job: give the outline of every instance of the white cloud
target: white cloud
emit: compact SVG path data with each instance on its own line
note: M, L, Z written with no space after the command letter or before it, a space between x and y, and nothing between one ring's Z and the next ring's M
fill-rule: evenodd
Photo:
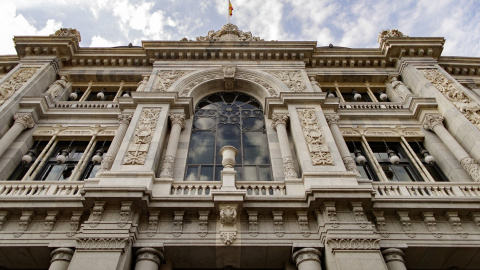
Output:
M120 46L122 43L119 41L113 42L106 39L98 35L92 37L92 41L89 47L109 47Z
M0 23L3 27L0 28L0 50L2 54L16 54L16 53L12 39L14 35L20 36L21 35L47 35L52 34L62 26L62 23L51 19L47 20L45 27L38 29L28 22L26 18L22 15L17 13L15 4L7 3L2 4L2 8L0 10Z

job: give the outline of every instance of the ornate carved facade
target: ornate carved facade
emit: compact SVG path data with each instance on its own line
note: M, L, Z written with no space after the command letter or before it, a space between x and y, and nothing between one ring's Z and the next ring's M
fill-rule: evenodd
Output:
M379 49L330 48L316 42L265 41L230 23L193 41L144 41L141 48L85 48L79 46L80 34L78 30L64 28L47 37L14 37L18 57L0 56L0 201L0 269L143 269L327 269L476 269L480 260L480 132L478 119L480 104L480 59L442 56L444 38L409 37L397 30L385 30L378 35Z

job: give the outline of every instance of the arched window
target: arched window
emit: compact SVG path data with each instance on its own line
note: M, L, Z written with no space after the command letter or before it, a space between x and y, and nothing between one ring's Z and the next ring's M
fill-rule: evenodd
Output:
M236 162L237 180L257 181L272 181L271 165L263 113L260 102L248 95L234 92L227 93L216 93L201 100L196 107L193 123L192 132L187 160L186 181L198 180L202 181L221 180L220 172L223 168L222 163L222 158L219 152L221 148L227 145L234 146L238 151Z

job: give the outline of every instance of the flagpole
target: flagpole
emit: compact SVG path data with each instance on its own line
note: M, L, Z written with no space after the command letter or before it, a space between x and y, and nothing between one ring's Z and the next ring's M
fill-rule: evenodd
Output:
M228 2L227 8L227 12L228 24L230 24L230 0Z

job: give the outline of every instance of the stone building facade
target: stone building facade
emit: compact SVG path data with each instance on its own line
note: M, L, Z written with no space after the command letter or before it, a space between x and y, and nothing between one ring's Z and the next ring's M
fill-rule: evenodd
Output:
M62 29L46 37L15 36L14 40L18 56L0 56L0 268L5 269L138 269L315 269L480 269L480 263L480 104L480 58L442 57L444 38L409 37L394 29L379 33L379 49L354 49L332 46L318 47L315 41L265 41L228 24L194 41L143 41L141 47L79 48L80 33L74 29Z

